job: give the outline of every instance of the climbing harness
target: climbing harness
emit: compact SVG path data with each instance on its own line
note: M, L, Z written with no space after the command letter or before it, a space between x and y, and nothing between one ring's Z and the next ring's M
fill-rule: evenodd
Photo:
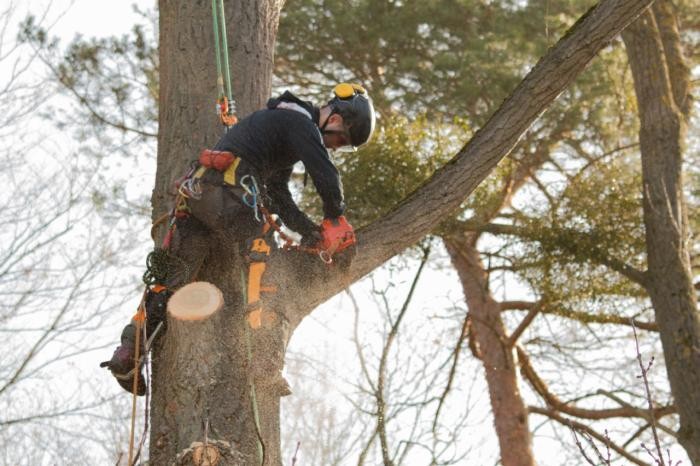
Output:
M232 94L230 70L228 56L228 51L226 27L226 23L223 0L212 0L212 11L215 51L216 55L218 96L217 101L217 112L223 125L229 128L234 125L237 121L235 114L235 105Z

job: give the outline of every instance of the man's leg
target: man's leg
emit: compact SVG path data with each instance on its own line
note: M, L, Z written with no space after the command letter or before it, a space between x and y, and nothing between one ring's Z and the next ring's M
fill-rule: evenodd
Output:
M164 326L167 321L166 316L167 301L174 290L196 279L198 273L209 252L208 239L210 234L206 228L194 218L187 217L177 220L175 232L167 258L163 263L157 266L166 268L166 279L164 284L155 286L147 290L144 303L147 315L145 335L142 335L139 354L145 356L145 341L152 336L160 323ZM145 380L141 371L143 363L139 364L137 369L135 361L137 324L134 319L122 330L121 343L115 350L111 359L100 364L100 367L108 367L121 387L130 392L133 390L133 376L139 371L137 394L144 395L146 390ZM165 328L161 328L160 332L164 332Z

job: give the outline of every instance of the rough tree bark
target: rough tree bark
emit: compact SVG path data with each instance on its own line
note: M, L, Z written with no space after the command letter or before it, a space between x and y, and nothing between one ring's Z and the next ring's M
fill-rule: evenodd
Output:
M493 417L501 454L501 461L504 466L532 466L536 464L532 449L527 407L520 394L516 364L513 355L514 345L506 331L500 303L495 300L489 288L488 275L476 246L482 232L458 231L461 225L457 224L453 230L442 238L460 279L472 324L469 339L478 350L477 355L482 361L490 398ZM519 162L517 169L507 178L503 180L500 196L496 201L478 207L472 218L477 224L487 224L511 203L513 197L539 167L549 159L551 141L556 141L558 132L566 132L570 129L561 127L554 131L550 141L540 141L532 155Z
M634 80L639 110L643 188L643 204L648 266L646 284L655 311L671 388L680 417L679 441L684 447L694 465L700 465L700 351L700 315L695 301L688 247L689 230L683 191L682 163L685 123L682 109L688 105L687 77L682 74L676 80L673 70L682 70L683 57L671 53L671 63L667 63L665 50L678 51L680 47L664 47L654 14L647 12L628 28L623 35ZM674 24L666 20L664 27Z
M279 296L285 303L285 312L293 328L318 304L366 274L428 233L461 203L511 149L522 134L537 117L603 47L650 4L652 0L604 0L574 26L569 32L539 63L465 148L424 186L410 196L384 219L364 229L359 235L360 253L350 270L329 269L309 257L290 254L277 256L270 263L280 288ZM178 454L203 437L202 423L208 420L210 439L223 440L235 445L251 464L256 464L257 440L251 412L245 351L240 286L241 261L236 247L223 237L199 246L208 257L197 278L215 283L223 292L226 303L217 334L210 337L216 357L202 361L208 375L193 380L177 366L168 363L182 351L173 335L166 333L153 354L153 396L152 400L151 465L171 464ZM214 57L209 3L160 0L160 121L156 183L152 200L155 219L169 209L170 182L182 174L188 161L194 158L200 148L212 145L220 134L212 109L215 95ZM241 115L260 106L268 96L274 42L281 1L236 0L227 3L232 33L234 90ZM263 392L258 401L268 465L281 465L279 438L279 398ZM275 344L284 344L279 335L274 338ZM304 278L303 284L297 280L301 273ZM198 400L194 406L187 400Z

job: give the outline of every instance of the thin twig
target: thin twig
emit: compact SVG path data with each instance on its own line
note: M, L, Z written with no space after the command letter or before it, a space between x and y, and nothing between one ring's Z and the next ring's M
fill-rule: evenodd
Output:
M291 466L295 466L297 461L297 457L300 447L301 442L299 441L298 440L295 452L293 457L292 460Z
M452 359L453 359L448 378L448 382L439 399L438 405L435 412L432 428L433 433L435 434L440 413L447 396L451 389L454 378L455 377L459 358L464 341L469 333L471 325L471 321L469 313L466 313L459 338L452 353Z
M528 411L532 413L544 415L551 419L556 421L563 425L574 429L580 433L585 433L595 439L602 443L608 442L611 448L617 453L631 462L640 466L649 466L649 464L637 458L623 448L608 439L606 440L604 435L601 434L590 427L584 424L563 416L554 410L535 406L528 406Z
M665 463L663 459L663 454L658 436L654 413L654 408L649 384L647 374L654 361L653 355L648 364L645 368L642 358L635 326L632 322L632 326L635 343L637 359L641 370L641 376L637 377L642 379L644 384L646 396L648 404L648 409L650 414L649 419L658 457L657 459L642 443L642 447L646 450L659 466L665 466Z
M576 429L572 426L570 426L570 430L574 438L575 443L579 451L586 461L586 462L592 466L597 466L596 463L591 460L587 454L585 449L579 439L577 435ZM581 434L582 436L586 436L582 431Z

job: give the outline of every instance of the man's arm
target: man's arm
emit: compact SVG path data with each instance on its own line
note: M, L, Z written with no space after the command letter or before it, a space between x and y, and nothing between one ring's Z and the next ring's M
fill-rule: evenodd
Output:
M345 208L341 179L337 169L331 160L326 149L323 144L320 134L314 124L308 121L305 129L288 133L289 144L304 165L307 172L312 180L317 191L322 200L324 217L329 218L336 218L344 214Z
M272 212L278 214L286 226L300 234L304 237L312 236L314 232L318 232L318 227L307 215L302 212L293 200L288 184L292 172L291 168L274 172L267 180L267 194L270 199L270 203L269 207Z

